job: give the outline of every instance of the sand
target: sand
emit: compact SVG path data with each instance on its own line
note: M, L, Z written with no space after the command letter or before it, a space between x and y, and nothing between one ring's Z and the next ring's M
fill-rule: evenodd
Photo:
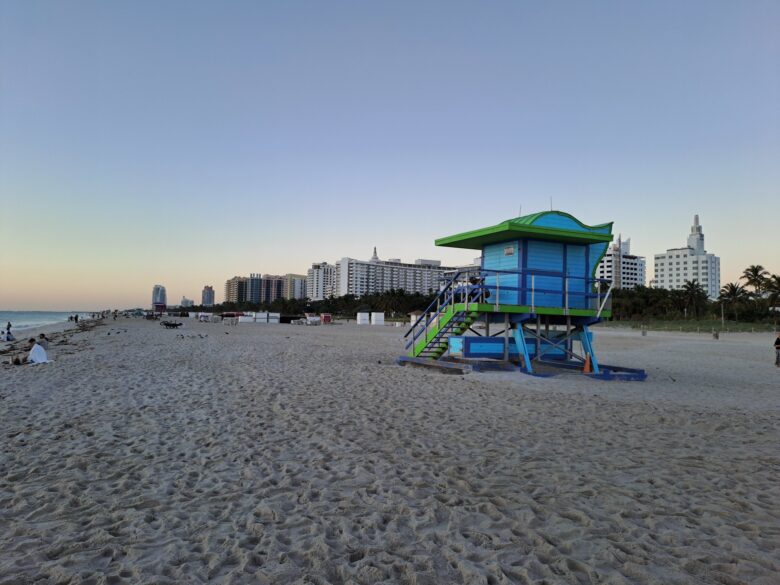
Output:
M598 331L596 341L603 362L647 368L650 378L642 383L599 382L571 375L545 379L502 373L455 376L396 366L402 330L390 327L187 324L183 331L166 330L154 322L120 319L88 332L69 334L67 344L55 345L51 365L0 367L0 583L408 583L548 583L768 584L780 582L780 369L773 367L772 335L730 334L716 341L701 335Z

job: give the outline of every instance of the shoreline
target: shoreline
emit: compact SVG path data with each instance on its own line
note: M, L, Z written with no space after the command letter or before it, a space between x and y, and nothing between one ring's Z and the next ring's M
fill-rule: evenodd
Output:
M9 365L9 361L18 356L23 357L27 355L29 339L33 338L37 340L40 334L45 334L50 341L50 350L46 352L50 360L57 351L51 347L71 335L90 331L101 324L101 319L85 319L77 324L71 321L67 321L20 329L12 328L12 333L16 336L16 341L0 341L0 364Z

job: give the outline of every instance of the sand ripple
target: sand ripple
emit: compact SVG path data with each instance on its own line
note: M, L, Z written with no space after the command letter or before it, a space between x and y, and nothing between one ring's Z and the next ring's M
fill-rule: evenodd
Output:
M564 380L556 391L549 381L527 383L495 375L446 376L394 366L398 331L349 328L229 328L192 324L183 333L209 333L209 337L180 337L151 323L128 322L124 333L107 337L108 326L83 335L83 350L40 368L3 368L0 396L0 583L271 583L360 584L661 583L779 583L780 479L777 409L737 409L653 399L652 383L641 400L618 399L588 382Z

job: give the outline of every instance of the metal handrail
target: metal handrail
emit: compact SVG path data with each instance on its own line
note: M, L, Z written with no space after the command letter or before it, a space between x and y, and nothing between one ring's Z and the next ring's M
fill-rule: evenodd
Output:
M437 296L425 310L415 323L411 326L410 330L403 337L407 337L413 330L426 316L430 310L434 305L438 303L443 294L450 288L457 278L461 273L460 270L453 278L448 281L445 287L441 290Z
M461 287L457 287L451 290L449 297L445 302L437 306L437 311L426 319L425 326L414 334L410 342L406 344L405 348L409 348L416 342L417 338L426 333L431 322L441 315L448 306L456 304L455 294L460 291L461 297L461 302L465 302L468 311L468 302L478 302L479 298L472 298L473 293L477 291L479 297L484 295L485 287L481 285L469 285ZM422 316L410 329L403 337L406 338L413 331L422 320Z
M613 289L614 282L610 282L610 285L608 290L600 307L599 307L596 317L600 317L603 310L611 293Z
M468 311L470 302L486 302L485 292L494 287L485 283L485 279L491 276L496 277L495 288L496 295L494 306L499 307L501 290L521 293L530 290L532 312L536 309L536 293L549 294L563 294L564 307L568 313L570 296L598 299L597 306L599 306L597 316L601 315L612 290L614 283L608 279L592 278L585 276L570 275L554 271L536 269L514 270L498 270L479 268L460 270L448 279L435 298L405 334L402 338L407 338L411 333L412 339L405 347L411 347L420 336L426 332L432 322L438 318L451 305L458 303L458 297ZM536 289L535 276L563 278L565 291L555 289ZM524 286L514 287L500 284L501 274L522 277L525 285L527 275L531 277L531 287ZM569 279L584 280L584 291L570 291ZM602 302L600 282L609 282L610 287ZM470 284L472 276L481 280L479 284ZM471 297L476 290L477 294L475 299Z

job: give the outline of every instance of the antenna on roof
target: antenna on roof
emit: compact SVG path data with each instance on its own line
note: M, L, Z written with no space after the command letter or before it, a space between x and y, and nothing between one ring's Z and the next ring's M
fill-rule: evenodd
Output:
M519 211L518 215L519 217L522 216L522 205L519 206Z
M550 210L553 211L553 199L551 195L550 198Z

